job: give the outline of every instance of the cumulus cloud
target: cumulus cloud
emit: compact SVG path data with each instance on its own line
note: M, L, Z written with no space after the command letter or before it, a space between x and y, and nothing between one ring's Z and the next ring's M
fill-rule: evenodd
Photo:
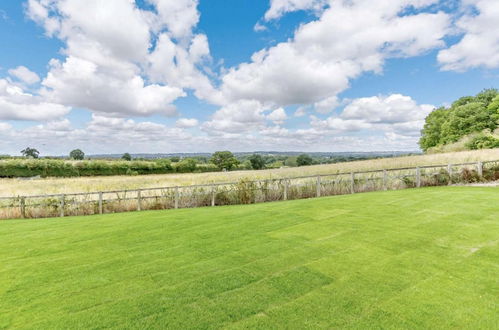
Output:
M52 103L45 100L41 97L28 93L20 87L15 85L4 79L0 79L0 119L5 120L26 120L43 121L53 119L67 114L70 110L70 108L56 103Z
M337 96L332 96L320 101L315 103L314 106L315 109L318 113L325 114L329 113L335 110L340 104L339 100Z
M270 0L270 7L265 14L265 20L269 21L270 20L277 19L284 15L285 13L302 10L313 10L318 12L324 8L328 2L328 0Z
M311 116L311 126L315 128L337 132L347 132L364 131L372 133L377 131L395 133L406 136L417 136L423 127L425 117L436 107L428 104L419 104L410 97L399 94L394 94L386 96L377 96L360 98L348 101L348 103L340 114L336 116L332 116L324 120Z
M267 119L273 122L276 124L282 125L285 121L287 119L287 115L284 109L282 108L278 108L267 115Z
M239 134L244 132L248 132L261 127L264 125L266 117L264 111L268 109L259 102L255 100L241 100L229 104L216 111L210 120L202 124L202 129L210 134L217 134L232 133Z
M11 76L16 78L22 82L27 84L30 85L34 84L40 81L40 79L38 75L34 72L30 71L29 69L24 66L19 66L19 67L12 69L11 68L8 72Z
M93 62L70 56L62 63L56 60L51 61L50 72L42 83L47 89L42 92L48 98L62 104L66 104L76 107L91 109L96 112L113 114L118 116L131 115L148 115L154 113L161 113L165 115L172 115L176 113L175 107L170 104L177 98L186 94L180 89L168 86L153 84L146 85L142 77L135 75L124 78L103 72L100 67Z
M181 128L191 128L196 127L199 125L199 121L197 119L191 118L182 118L176 121L176 127Z
M280 43L273 47L256 52L249 62L230 69L222 78L222 92L227 100L232 101L244 99L255 100L278 107L296 104L312 104L334 96L348 88L350 80L366 72L381 72L386 58L415 56L432 49L444 46L443 38L447 33L450 22L449 15L443 12L429 13L418 11L413 13L403 12L409 6L422 7L438 1L398 0L381 2L366 0L354 0L352 1L331 1L329 6L317 20L300 26L291 40Z
M45 28L47 35L58 38L66 44L62 52L66 57L62 60L51 60L47 76L43 80L40 95L52 102L74 107L85 108L97 113L116 116L138 115L143 116L159 113L170 116L175 114L174 100L187 95L184 89L194 89L197 97L216 100L217 94L210 81L200 68L203 61L210 59L208 40L205 35L192 33L199 20L199 14L197 10L198 0L171 1L167 0L147 0L153 9L139 9L134 1L111 0L103 2L99 0L67 0L63 1L47 0L29 0L27 4L27 16Z
M422 120L436 107L427 104L419 105L411 97L398 94L393 94L388 96L377 96L361 98L353 100L346 106L341 115L344 119L360 119L372 123L386 123L384 124L398 123L416 120Z
M463 35L460 41L448 48L440 51L438 55L438 60L441 65L443 70L463 71L472 68L482 67L487 68L499 68L499 31L496 27L499 20L499 2L495 0L464 0L463 3L466 7L467 11L456 23L457 28Z

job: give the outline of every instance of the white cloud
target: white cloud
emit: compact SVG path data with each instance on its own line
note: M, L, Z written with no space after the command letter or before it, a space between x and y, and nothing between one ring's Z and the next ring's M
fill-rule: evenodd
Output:
M489 68L499 68L499 30L497 27L499 20L499 2L496 0L464 0L463 3L467 8L468 12L456 21L457 29L464 34L460 41L448 48L440 51L438 55L438 60L444 70L463 71L472 68L482 67Z
M277 19L289 12L297 11L302 10L313 10L317 12L324 8L324 7L328 2L328 0L271 0L269 10L265 14L265 20L269 21L270 20Z
M202 129L210 134L220 134L229 133L238 134L251 131L263 126L266 118L263 112L268 109L259 102L255 100L243 100L231 103L223 107L215 112L210 121L203 123Z
M161 22L168 30L169 35L174 38L183 38L188 37L191 35L193 27L199 22L199 14L197 10L198 0L146 0L155 5L159 14L159 18Z
M28 120L43 121L57 118L66 114L70 111L70 108L56 103L49 102L38 96L29 93L25 91L20 87L15 85L4 79L0 79L0 119L5 120Z
M444 45L443 38L447 33L450 22L449 16L443 12L433 13L417 12L413 14L401 14L409 5L418 6L427 5L437 1L398 0L383 2L367 0L354 0L352 1L332 1L319 19L300 26L296 32L293 39L255 53L251 61L230 69L222 78L223 83L221 89L227 101L235 101L243 99L254 100L276 107L294 104L311 104L334 96L348 88L350 80L366 72L381 72L386 58L415 56Z
M416 120L423 120L435 107L432 105L419 105L411 97L398 94L393 94L388 96L377 96L355 99L348 104L342 112L341 117L347 119L359 119L371 123L380 123L384 124L401 123Z
M27 13L29 17L45 28L47 35L56 37L65 43L66 47L61 51L66 57L62 60L51 60L47 77L43 79L40 94L48 101L69 106L84 108L97 113L118 116L140 115L145 116L157 113L171 116L176 113L173 103L176 99L187 95L184 89L194 89L197 97L220 102L220 97L207 77L198 67L211 59L207 37L202 34L194 34L192 30L198 22L197 0L147 0L155 9L139 9L134 1L110 0L103 2L99 0L67 0L63 1L45 0L28 0Z
M320 101L315 103L314 106L315 109L318 113L325 114L329 113L335 110L340 104L339 100L337 96L332 96Z
M76 107L91 109L97 112L118 115L148 115L152 113L161 113L165 115L173 115L177 112L171 104L177 98L186 95L181 89L168 86L163 86L155 84L146 85L143 79L138 75L132 75L128 77L117 77L104 71L94 63L83 59L69 56L63 64L56 60L51 61L50 72L44 80L43 85L48 88L43 93L47 98L62 104L66 104Z
M197 119L191 118L182 118L176 121L176 127L181 128L191 128L195 127L199 125L199 121Z
M260 32L268 30L266 26L261 24L262 23L257 22L254 27L254 31L256 32Z
M287 119L288 118L286 113L284 109L282 108L278 108L267 115L267 119L273 122L274 122L274 124L282 125Z
M30 71L29 69L24 66L18 66L18 67L14 69L10 69L8 72L10 75L25 83L29 85L34 84L40 81L40 79L38 75L34 72Z

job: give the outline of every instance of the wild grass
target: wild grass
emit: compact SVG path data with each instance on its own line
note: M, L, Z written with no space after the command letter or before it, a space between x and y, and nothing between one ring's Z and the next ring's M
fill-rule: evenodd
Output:
M312 328L365 329L495 329L499 323L499 263L499 208L497 188L458 187L442 187L371 193L252 205L165 211L151 211L99 216L0 222L0 328L28 328L51 329L85 328L258 329L308 329Z
M441 154L410 156L343 163L302 167L255 171L245 171L202 173L127 176L92 177L72 178L51 178L31 180L15 179L0 179L0 197L47 194L65 194L70 193L133 189L172 186L184 186L198 184L228 182L236 182L243 178L251 180L266 179L274 179L307 175L331 174L339 172L344 172L374 170L392 168L413 167L418 166L493 160L499 160L499 149L491 149Z

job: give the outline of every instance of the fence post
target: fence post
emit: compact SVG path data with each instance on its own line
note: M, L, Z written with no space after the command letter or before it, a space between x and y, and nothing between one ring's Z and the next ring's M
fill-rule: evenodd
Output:
M353 172L351 172L351 193L354 194L355 192L355 173Z
M141 211L141 190L137 190L137 211Z
M24 196L20 198L20 208L21 216L22 218L26 218L25 205L25 198Z
M417 167L416 170L416 184L417 188L420 188L421 186L421 171L419 167Z
M288 198L288 180L286 180L288 179L284 180L284 185L283 200L287 200Z
M319 176L317 176L317 188L316 186L317 193L317 197L320 197L321 195L321 177Z
M99 192L99 214L103 214L103 193L101 192Z
M385 190L386 192L387 188L387 171L385 170L383 170L383 190Z
M483 164L482 162L478 162L477 165L477 169L479 177L482 177L483 175Z
M65 207L65 195L63 195L65 194L61 195L60 200L60 217L64 217L65 215L64 209Z
M452 168L452 164L448 164L447 169L449 176L449 181L448 185L452 185L452 177L453 173L451 172L453 172Z
M179 203L179 187L177 187L179 186L175 187L175 209L178 209Z
M216 199L215 187L216 186L212 185L211 194L211 206L214 207L215 205L215 197Z

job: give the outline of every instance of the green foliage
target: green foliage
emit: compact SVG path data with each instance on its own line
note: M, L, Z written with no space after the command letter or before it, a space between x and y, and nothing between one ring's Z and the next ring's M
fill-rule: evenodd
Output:
M132 160L132 156L128 153L125 153L121 158L121 159L126 161L130 161Z
M228 170L228 171L235 167L239 164L239 162L230 151L218 151L213 154L213 155L211 159L211 162L217 166L220 170Z
M419 142L421 149L424 151L439 144L441 140L441 134L442 126L447 119L450 112L448 109L442 107L435 110L428 115L422 132L422 136Z
M37 149L28 147L21 151L21 153L22 155L27 158L32 158L36 159L39 158L39 152Z
M486 130L494 131L499 126L499 92L494 89L487 89L473 97L469 96L463 97L454 102L450 108L440 108L435 110L427 116L419 145L424 152L435 147L456 142L468 135Z
M250 156L249 160L251 164L252 169L257 170L259 170L265 168L265 161L262 156L258 154L253 154L255 155Z
M169 161L106 161L102 160L82 161L73 163L62 160L36 159L10 159L0 161L0 177L32 177L36 176L47 177L66 177L89 176L129 175L144 174L159 174L172 173L174 171Z
M307 154L302 154L298 156L296 160L297 166L303 166L312 165L313 163L313 159Z
M74 149L76 150L72 150L69 155L69 158L75 160L83 160L85 156L85 154L82 150L78 149Z
M499 139L491 135L481 134L472 139L471 141L466 144L466 147L471 150L499 148Z
M197 170L197 161L194 159L190 158L186 158L181 161L177 163L175 167L177 172L182 173L191 173Z

